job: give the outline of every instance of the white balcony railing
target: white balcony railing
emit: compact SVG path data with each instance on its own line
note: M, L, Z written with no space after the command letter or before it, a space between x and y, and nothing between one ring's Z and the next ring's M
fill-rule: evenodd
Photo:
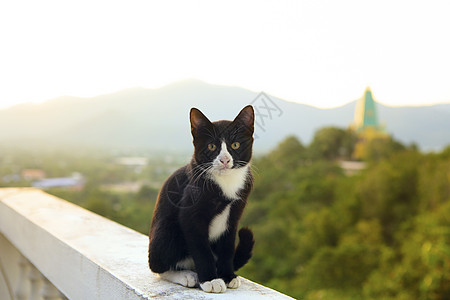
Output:
M150 271L147 262L148 237L68 202L32 188L0 188L0 299L35 299L79 299L83 300L100 299L215 299L219 298L224 299L290 299L289 297L268 288L244 279L241 288L234 290L228 289L225 294L217 295L205 293L195 288L187 288L164 281Z

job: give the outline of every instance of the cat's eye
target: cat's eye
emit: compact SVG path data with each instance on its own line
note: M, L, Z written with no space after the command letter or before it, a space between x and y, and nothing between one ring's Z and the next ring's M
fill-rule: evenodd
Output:
M211 151L215 151L217 147L216 146L215 144L208 144L208 149Z
M232 143L231 147L233 147L231 148L235 150L238 149L240 147L240 143L238 142L233 142L235 143Z

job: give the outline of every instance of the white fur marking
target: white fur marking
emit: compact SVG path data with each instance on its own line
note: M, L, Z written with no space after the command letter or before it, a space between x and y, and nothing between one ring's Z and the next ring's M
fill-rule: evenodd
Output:
M194 287L198 282L198 278L197 273L188 270L184 270L182 271L169 271L159 274L161 278L171 282L179 284L183 286L190 287Z
M226 173L220 174L213 173L212 178L219 186L226 197L234 200L239 199L238 193L244 186L246 179L248 175L248 165L240 168L234 169L229 169Z
M213 162L213 169L209 172L212 179L215 183L217 183L226 197L234 200L239 199L238 193L244 186L246 179L248 175L249 164L240 168L232 169L233 165L233 158L229 153L225 142L222 142L221 150L218 156ZM221 161L231 160L225 167Z
M227 230L228 226L228 216L229 218L231 204L228 204L222 212L214 217L211 222L209 226L209 239L210 241L214 241L216 240Z
M184 259L177 262L176 267L180 269L190 270L194 270L195 268L195 264L192 257L189 256Z
M222 141L221 148L221 150L219 154L213 162L213 166L214 165L217 167L223 167L221 160L226 161L230 160L229 161L229 163L227 165L230 169L233 165L233 159L230 153L228 152L226 142L224 141Z

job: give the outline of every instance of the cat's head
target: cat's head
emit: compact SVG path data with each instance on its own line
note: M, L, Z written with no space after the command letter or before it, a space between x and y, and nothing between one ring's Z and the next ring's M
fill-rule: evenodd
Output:
M212 122L198 109L192 108L190 112L191 132L193 137L194 151L194 159L197 164L207 166L212 172L216 172L220 174L226 174L229 170L241 168L248 165L252 156L252 152L254 125L254 111L252 106L248 105L240 111L236 118L232 121L225 120Z

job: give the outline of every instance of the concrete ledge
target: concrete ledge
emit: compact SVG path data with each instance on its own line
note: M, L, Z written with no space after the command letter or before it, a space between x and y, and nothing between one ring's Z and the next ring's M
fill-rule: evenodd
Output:
M152 298L169 299L292 299L287 296L245 279L241 287L235 290L230 289L224 294L208 294L198 289L190 289L161 280L149 270L147 262L148 237L68 202L35 189L21 188L22 189L7 188L0 190L0 232L46 277L69 299L148 299Z

